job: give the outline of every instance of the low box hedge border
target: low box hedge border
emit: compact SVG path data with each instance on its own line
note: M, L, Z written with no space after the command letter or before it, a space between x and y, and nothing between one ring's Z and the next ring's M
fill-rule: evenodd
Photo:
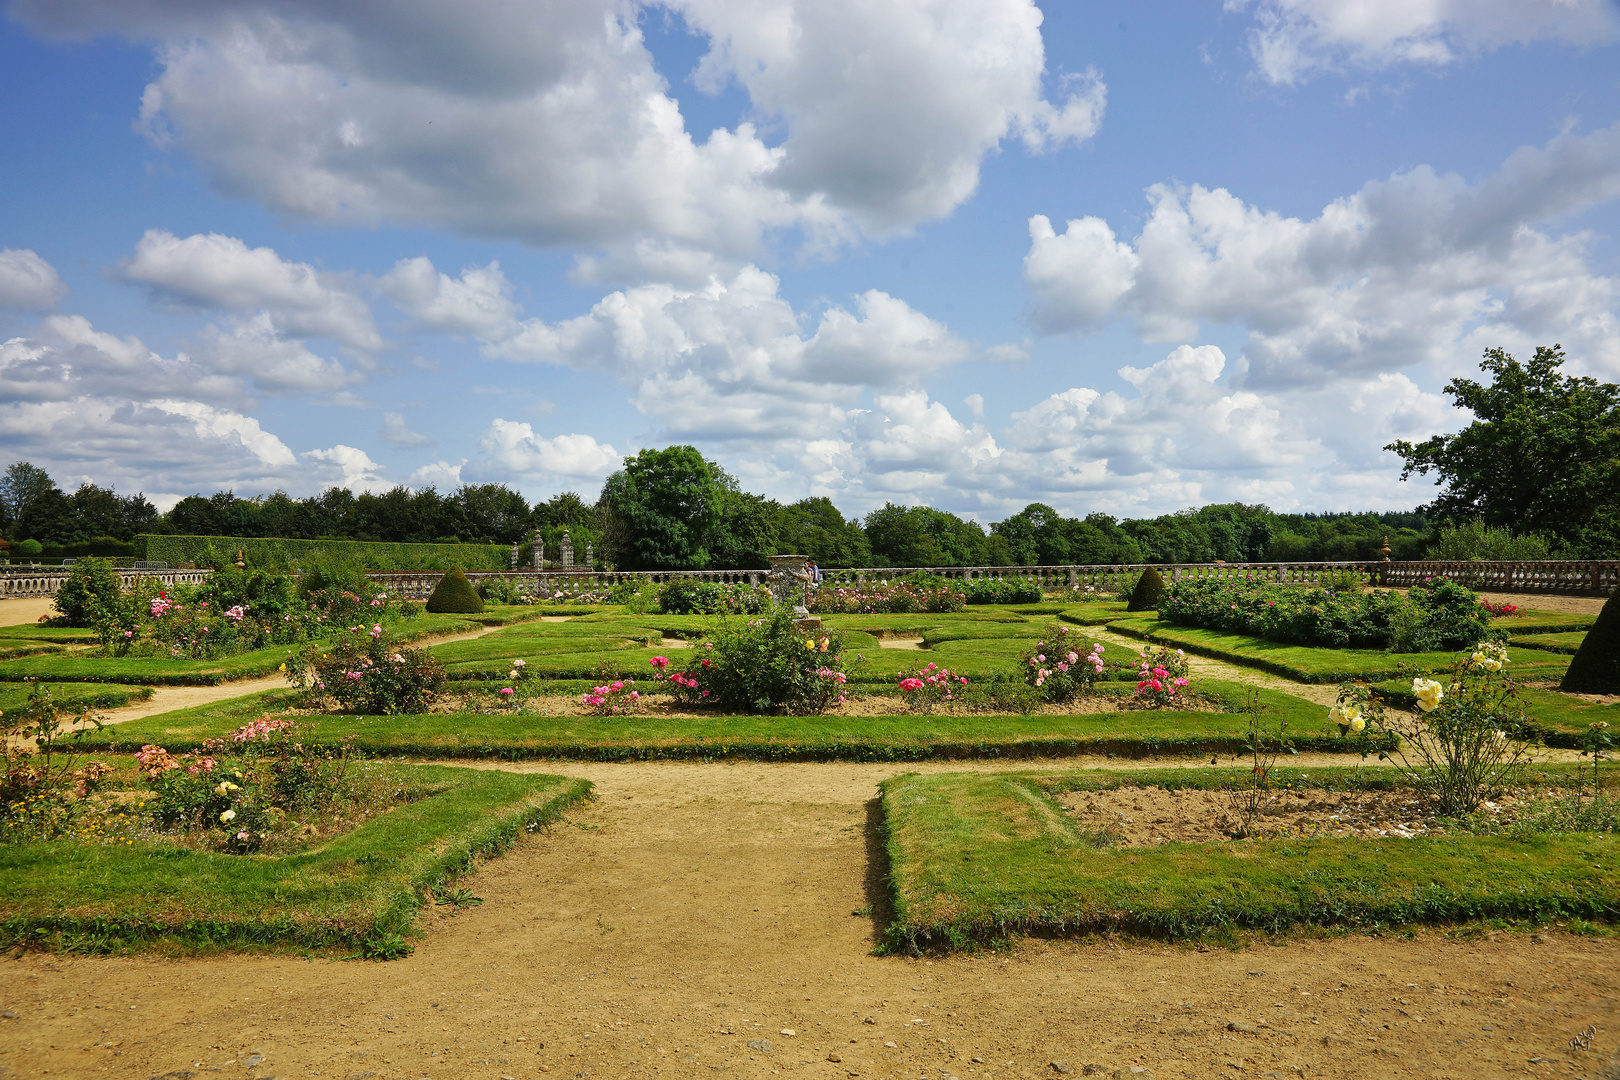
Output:
M842 761L1015 760L1100 755L1136 758L1241 753L1244 749L1244 720L1231 713L1137 710L1076 715L1011 715L763 716L663 717L644 715L612 717L479 713L372 716L303 715L298 718L311 745L334 745L346 739L364 756L446 759L625 761L678 760ZM253 718L287 706L289 693L278 690L130 721L85 734L81 746L88 752L123 753L153 742L175 752L192 750ZM1320 706L1277 691L1260 690L1259 699L1272 715L1288 721L1295 748L1302 752L1347 753L1349 749ZM1198 689L1238 709L1250 688L1205 679Z
M206 952L222 949L358 949L365 954L379 952L380 938L407 933L428 892L471 870L479 859L504 853L522 833L546 825L592 792L590 781L557 776L422 765L394 765L405 781L443 789L384 813L356 829L308 851L279 857L247 857L142 844L127 846L58 841L0 846L0 948L46 949L94 954L136 951Z
M1376 932L1403 925L1461 923L1484 919L1539 922L1567 918L1612 922L1620 915L1620 837L1610 835L1474 836L1365 840L1338 838L1263 840L1232 844L1172 843L1149 848L1101 849L1051 796L1090 782L1100 786L1220 785L1230 770L1169 770L1103 774L905 774L880 784L893 917L883 931L883 951L909 952L963 948L1026 934L1069 936L1119 932L1159 940L1231 938L1241 933L1277 934L1308 926ZM1278 781L1322 785L1335 770L1284 770ZM1340 769L1337 781L1344 784L1353 771Z

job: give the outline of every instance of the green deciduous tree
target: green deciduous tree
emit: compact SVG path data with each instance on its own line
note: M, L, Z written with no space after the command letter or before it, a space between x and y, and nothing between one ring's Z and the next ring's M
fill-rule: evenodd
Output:
M623 569L703 569L709 564L711 543L720 524L727 494L726 475L691 446L675 446L660 450L645 450L624 460L624 468L608 477L599 500L598 519L605 546L611 545L610 558Z
M1475 421L1458 433L1436 435L1416 445L1402 439L1386 446L1405 460L1402 479L1434 472L1442 489L1427 509L1447 521L1477 520L1518 533L1540 533L1553 536L1574 552L1590 557L1612 557L1620 546L1620 386L1558 373L1565 359L1561 346L1537 347L1533 360L1524 365L1500 348L1487 349L1480 367L1493 377L1489 387L1467 379L1453 379L1444 389L1457 406L1473 412Z

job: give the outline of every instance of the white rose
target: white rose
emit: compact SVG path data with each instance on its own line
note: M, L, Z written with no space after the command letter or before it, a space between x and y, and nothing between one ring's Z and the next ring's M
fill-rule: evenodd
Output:
M219 819L221 823L229 823L237 817L235 809L227 810L220 814Z

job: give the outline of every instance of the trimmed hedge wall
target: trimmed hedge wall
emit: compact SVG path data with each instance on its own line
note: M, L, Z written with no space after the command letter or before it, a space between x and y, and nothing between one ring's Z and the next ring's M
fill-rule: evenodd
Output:
M249 567L270 572L288 573L314 562L337 562L357 570L386 572L445 571L458 565L470 570L506 571L510 558L510 546L494 544L422 544L355 541L142 534L137 540L145 544L145 559L167 562L171 567L191 563L201 566L222 566L234 560L235 552L242 550Z

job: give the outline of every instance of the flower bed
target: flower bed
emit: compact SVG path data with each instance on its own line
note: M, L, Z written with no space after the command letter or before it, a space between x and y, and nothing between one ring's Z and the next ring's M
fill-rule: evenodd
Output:
M1166 591L1158 607L1160 619L1180 625L1236 632L1292 644L1344 648L1385 648L1399 653L1466 648L1490 636L1489 614L1470 590L1443 579L1431 579L1413 587L1405 597L1391 591L1335 592L1320 589L1302 590L1254 580L1197 580L1177 582Z
M822 615L936 613L960 612L968 601L965 593L955 586L899 582L890 584L823 587L812 590L807 603L810 613Z

